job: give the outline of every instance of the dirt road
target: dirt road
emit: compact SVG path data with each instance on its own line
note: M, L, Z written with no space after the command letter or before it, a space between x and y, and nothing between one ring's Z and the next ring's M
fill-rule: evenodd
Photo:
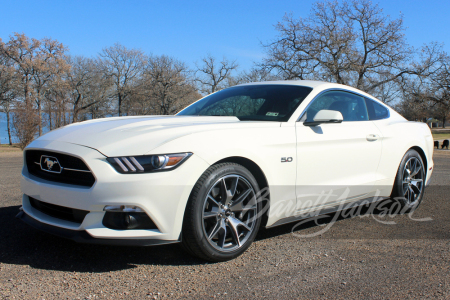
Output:
M31 298L35 299L154 298L245 298L262 297L283 299L288 298L333 299L346 298L406 299L429 298L450 299L450 151L435 151L435 168L432 184L426 189L424 201L413 216L399 215L388 217L365 215L340 220L322 235L306 238L296 236L316 233L323 228L310 222L299 227L295 235L291 234L292 224L260 232L256 241L243 256L225 263L208 264L188 256L176 245L147 248L82 245L37 231L15 219L21 200L19 180L22 160L19 151L0 153L0 299L15 299Z

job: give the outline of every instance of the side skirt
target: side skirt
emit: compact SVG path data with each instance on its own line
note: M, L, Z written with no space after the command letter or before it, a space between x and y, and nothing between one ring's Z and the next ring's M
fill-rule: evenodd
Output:
M356 201L339 203L339 205L322 208L318 209L314 208L311 210L305 212L301 212L293 216L281 219L269 226L266 226L266 228L270 228L301 220L303 220L319 216L320 215L324 215L334 213L345 210L360 206L382 201L390 198L388 197L368 197L370 198L361 199Z

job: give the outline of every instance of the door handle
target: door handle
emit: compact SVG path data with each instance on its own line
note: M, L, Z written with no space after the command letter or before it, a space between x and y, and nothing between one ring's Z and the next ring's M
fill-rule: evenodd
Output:
M370 134L366 136L367 141L374 141L378 140L379 136L375 134Z

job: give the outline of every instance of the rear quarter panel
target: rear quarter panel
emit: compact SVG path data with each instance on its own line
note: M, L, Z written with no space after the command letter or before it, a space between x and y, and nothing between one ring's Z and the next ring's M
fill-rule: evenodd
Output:
M377 185L381 192L381 196L389 196L401 161L406 152L413 147L417 147L421 149L425 156L425 161L427 174L427 178L426 182L428 182L433 164L432 156L433 154L433 138L430 129L425 123L408 121L399 116L395 113L393 117L385 120L373 121L382 133L382 154L377 171L375 185Z

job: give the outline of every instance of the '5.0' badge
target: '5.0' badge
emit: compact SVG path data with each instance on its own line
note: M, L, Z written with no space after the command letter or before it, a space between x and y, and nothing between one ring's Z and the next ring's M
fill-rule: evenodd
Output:
M293 158L291 157L282 157L281 160L282 164L284 162L292 162L293 160Z

